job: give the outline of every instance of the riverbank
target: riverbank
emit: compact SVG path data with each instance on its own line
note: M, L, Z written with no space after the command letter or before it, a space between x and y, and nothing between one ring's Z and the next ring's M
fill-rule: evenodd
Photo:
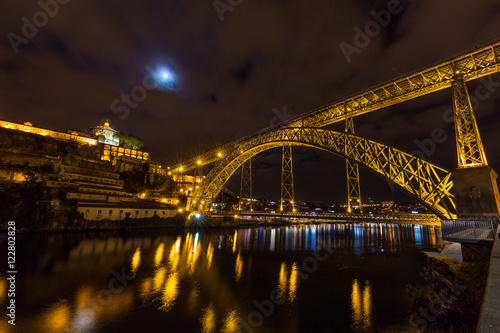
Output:
M102 231L125 230L132 230L162 228L185 228L185 218L179 214L176 217L162 218L156 216L149 218L127 218L118 221L105 219L101 220L78 220L77 223L63 223L56 221L44 227L38 227L31 223L16 222L16 233L42 233L85 232ZM440 226L439 223L432 222L410 221L381 220L371 221L345 220L333 220L295 221L283 220L269 221L238 219L231 217L197 221L189 226L196 229L200 228L217 229L271 226L271 227L294 226L303 226L319 224L357 223L377 223L408 224ZM7 230L0 230L0 233L5 233Z
M408 286L407 292L412 300L412 306L410 314L410 322L422 331L437 332L476 332L486 284L486 279L488 272L488 262L462 262L460 243L449 243L440 253L430 252L423 252L427 265L426 269L420 273L425 282L421 285L415 286Z
M38 228L31 226L24 226L16 223L16 233L62 233L66 232L70 233L77 232L90 232L103 231L126 230L173 228L185 228L185 220L180 216L165 218L161 218L156 216L149 218L127 218L117 221L105 219L98 221L94 221L82 220L78 225L74 224L68 225L55 223L51 226L42 228ZM6 233L6 230L1 230L0 233Z

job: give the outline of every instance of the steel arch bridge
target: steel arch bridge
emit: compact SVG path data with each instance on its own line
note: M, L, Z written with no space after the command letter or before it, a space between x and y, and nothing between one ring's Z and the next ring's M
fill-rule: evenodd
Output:
M346 159L348 174L349 199L359 197L359 176L356 165L360 165L387 179L429 208L442 218L451 218L465 214L467 209L462 211L465 185L476 185L462 179L453 183L452 174L458 174L457 170L470 171L469 175L478 175L489 168L467 89L466 83L500 71L500 41L481 48L476 48L463 54L381 84L333 103L305 113L293 119L281 123L225 145L174 167L170 172L178 175L190 170L195 170L195 182L201 166L215 164L193 195L188 208L191 213L199 210L208 212L215 198L231 175L246 161L254 155L271 148L293 146L307 146L329 151ZM401 151L355 135L352 121L354 117L394 105L447 88L451 88L457 148L458 169L453 172ZM342 121L346 122L346 131L342 133L321 129L321 127ZM483 193L490 192L500 197L495 181L487 180L482 183ZM500 200L497 208L490 207L496 215L500 211ZM287 171L282 166L282 176ZM283 162L286 155L283 149ZM355 172L350 176L350 170ZM459 206L456 202L463 202ZM284 184L282 179L282 192Z
M441 217L452 218L456 209L452 192L453 184L450 171L426 161L391 147L361 137L346 133L341 133L323 129L304 127L277 129L247 141L221 157L214 167L205 178L199 189L194 193L189 211L200 210L207 212L225 183L242 164L253 156L269 149L290 145L311 147L328 151L358 164L389 180L411 196L415 198Z

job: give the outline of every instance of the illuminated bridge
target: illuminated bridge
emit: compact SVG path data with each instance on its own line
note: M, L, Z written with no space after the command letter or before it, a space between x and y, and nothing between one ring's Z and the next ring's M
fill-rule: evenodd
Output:
M361 207L359 175L359 165L384 178L425 206L442 219L493 217L499 215L499 197L495 172L489 167L465 83L500 71L500 43L495 43L399 78L304 114L228 144L176 166L171 172L179 176L187 172L199 177L203 166L210 166L210 170L198 187L193 188L193 193L188 202L188 225L196 212L208 214L214 201L226 182L240 166L242 170L240 198L252 198L251 158L266 150L280 147L282 151L281 210L294 211L293 169L292 146L305 146L330 152L346 159L348 212L352 211L353 204ZM375 141L355 135L354 124L355 117L451 87L456 137L458 169L449 170L397 149ZM345 132L335 132L321 127L340 122L345 122Z

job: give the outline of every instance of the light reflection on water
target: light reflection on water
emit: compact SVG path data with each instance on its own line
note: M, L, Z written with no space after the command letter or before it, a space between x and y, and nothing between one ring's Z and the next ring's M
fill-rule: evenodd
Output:
M257 309L253 303L266 301L273 290L277 291L277 298L288 301L275 307L272 317L263 316L263 326L255 330L266 332L276 330L299 331L307 329L312 320L321 330L336 327L336 331L362 330L368 331L395 325L394 319L373 317L378 301L371 295L376 291L391 295L394 308L402 308L400 322L406 320L404 293L385 289L393 286L380 285L369 275L376 270L380 280L380 266L386 267L388 279L395 278L390 269L396 270L406 263L408 276L397 277L394 284L404 289L408 281L418 275L413 256L401 257L405 252L415 253L417 249L433 250L442 245L440 229L432 226L381 224L341 224L304 225L273 228L267 227L222 231L218 230L199 232L168 231L147 233L143 236L115 236L107 234L98 238L69 235L48 236L45 240L37 239L42 249L44 242L62 244L59 249L48 246L42 254L45 258L45 265L33 262L25 266L18 278L19 286L25 286L22 295L29 295L29 306L23 310L23 321L19 323L20 332L111 332L136 331L159 332L157 319L173 325L172 332L237 332L240 324L239 318L246 318ZM322 268L309 273L307 279L302 278L303 259L326 247L335 250L330 258L318 264ZM123 267L134 279L121 284L111 272L122 272ZM329 307L336 316L317 316L316 304ZM142 317L138 322L133 313L140 308ZM6 290L5 277L0 282L0 289ZM394 264L386 254L394 253ZM72 237L76 238L69 247L65 246ZM326 302L329 298L346 301ZM152 320L151 327L147 327L148 317ZM5 297L0 300L0 305L6 302ZM317 301L323 297L325 302Z
M139 267L141 259L141 252L140 248L137 248L132 258L131 267L132 276L133 275L135 275Z
M360 287L356 278L352 283L351 299L352 319L352 326L351 326L354 331L369 331L373 330L371 323L372 309L371 296L372 298L370 284L368 280L365 283L364 287Z

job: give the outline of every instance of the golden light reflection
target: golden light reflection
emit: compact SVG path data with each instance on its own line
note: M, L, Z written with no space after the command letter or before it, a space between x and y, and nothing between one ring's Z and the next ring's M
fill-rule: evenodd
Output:
M175 253L178 253L180 249L181 239L181 237L179 236L176 241L175 246Z
M192 236L189 232L186 236L186 239L184 247L184 252L188 252L190 250L192 241Z
M431 245L436 245L436 237L435 228L429 228L430 237L430 241Z
M176 270L176 272L171 273L166 282L161 301L161 305L160 309L163 311L168 312L172 307L175 303L177 297L179 293L179 274Z
M238 253L235 265L235 281L237 282L241 279L242 273L243 264L243 260L239 252Z
M232 252L234 253L236 250L237 234L237 231L236 230L233 238L233 245Z
M160 268L156 270L153 279L153 288L154 292L159 292L161 289L164 283L166 276L166 268L164 267L160 267Z
M44 323L47 332L65 332L69 330L70 318L71 311L69 306L66 301L57 303L50 307L44 317L43 323Z
M88 286L85 285L80 288L79 289L76 294L75 301L76 309L79 310L90 308L92 304L90 302L91 297L96 295L97 291L92 288Z
M188 302L188 307L190 311L191 311L193 315L197 313L199 309L198 303L200 290L196 283L195 283L189 294L187 304Z
M297 264L293 263L291 270L289 282L289 288L288 299L291 304L296 298L296 293L298 285L298 271Z
M11 320L9 319L5 320L0 321L0 332L5 333L7 333L14 332L12 331L15 326L8 324L7 320ZM6 318L8 318L7 316Z
M215 312L213 304L210 304L208 307L203 310L203 315L201 319L200 319L202 327L201 329L202 333L211 333L216 331L216 319Z
M352 319L353 323L352 325L355 330L359 330L361 326L362 320L362 312L361 299L359 291L359 286L357 281L356 278L353 282L352 286L351 297Z
M357 280L355 278L352 285L351 300L352 315L351 313L352 321L352 328L357 331L371 331L371 314L372 310L371 295L371 288L369 282L370 281L366 281L365 286L361 291Z
M199 233L196 233L193 246L193 251L195 254L198 250L199 238Z
M224 325L221 331L223 333L227 333L238 332L239 330L239 325L238 314L236 310L233 310L228 312L223 322Z
M7 293L7 284L6 277L0 275L0 304L3 304L5 297L6 299Z
M143 302L145 302L151 297L152 289L152 279L150 278L146 278L148 279L144 279L141 285L140 290L140 296Z
M210 242L207 249L207 255L206 253L207 261L207 270L210 269L211 264L213 259L213 254L214 250L212 245Z
M195 242L194 246L193 251L188 254L188 264L190 268L189 273L191 276L194 272L194 270L198 259L200 254L200 249L201 245L200 242Z
M171 270L175 270L176 269L180 259L180 253L179 253L181 241L180 235L174 244L173 244L170 252L169 261L171 268Z
M284 261L281 265L279 276L278 291L279 289L278 298L282 298L286 294L287 284L287 273L286 264Z
M160 264L163 258L164 248L164 243L161 243L158 247L155 256L155 267L158 267Z
M131 266L131 271L132 275L135 275L137 271L140 264L141 258L141 252L140 247L138 247L133 256Z
M365 330L367 330L372 327L371 326L371 313L372 309L371 296L371 288L368 280L367 282L366 280L365 287L363 294L363 323Z

